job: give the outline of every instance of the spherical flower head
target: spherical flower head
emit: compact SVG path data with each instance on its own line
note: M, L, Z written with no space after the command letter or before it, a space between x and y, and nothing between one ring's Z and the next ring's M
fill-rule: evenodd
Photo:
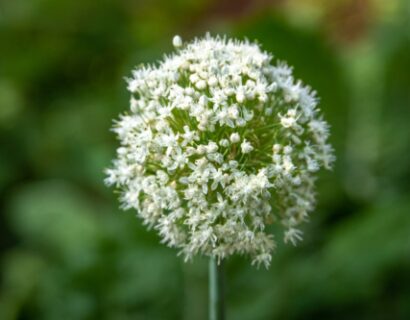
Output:
M138 215L148 227L155 228L166 245L177 248L188 260L197 253L222 259L237 253L250 256L253 264L269 266L276 242L270 224L282 225L283 231L279 235L286 242L295 244L302 239L302 231L298 228L314 208L315 196L314 187L315 175L321 167L330 168L334 158L332 148L328 143L329 126L321 117L315 92L293 78L292 69L283 63L272 64L272 56L264 51L256 44L208 36L185 44L180 37L174 37L173 42L177 52L164 58L159 64L136 69L128 82L131 99L130 110L117 121L114 129L120 141L113 167L107 170L107 184L116 186L120 192L123 208L135 208Z

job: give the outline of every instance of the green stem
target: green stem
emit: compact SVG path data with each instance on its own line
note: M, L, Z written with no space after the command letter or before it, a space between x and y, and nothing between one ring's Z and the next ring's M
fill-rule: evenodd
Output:
M224 283L223 264L222 259L219 264L215 258L211 257L209 263L209 320L225 320L224 297Z

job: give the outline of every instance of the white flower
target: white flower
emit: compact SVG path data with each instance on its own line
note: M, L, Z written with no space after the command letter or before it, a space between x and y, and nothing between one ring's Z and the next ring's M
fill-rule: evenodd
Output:
M219 141L219 145L226 148L227 147L229 146L229 140L227 139L222 139Z
M286 145L288 146L285 146L283 150L284 154L292 154L290 153L294 150L293 149L290 145Z
M245 154L250 152L254 149L250 142L245 139L241 144L241 148L242 152L243 153Z
M279 152L281 150L282 146L279 144L274 144L272 148L274 154Z
M230 140L232 143L236 143L240 141L240 137L238 133L232 133L230 136Z
M182 38L178 35L174 36L174 37L172 41L174 47L178 48L182 46Z
M197 89L201 90L206 88L206 82L204 80L201 80L197 81L195 85Z
M212 87L216 86L218 84L218 80L215 76L211 76L208 80L208 85Z
M295 126L297 122L296 111L295 109L289 109L286 116L278 116L280 117L280 121L283 127L288 128L294 127Z
M240 103L244 102L246 97L243 91L244 90L239 90L236 94L236 100Z
M250 255L253 264L269 266L276 243L267 225L274 222L285 227L283 241L295 244L302 239L300 225L314 208L315 198L314 184L316 172L322 167L329 168L334 160L333 149L328 143L329 127L320 114L315 93L293 78L291 69L282 63L271 64L272 56L255 44L207 36L184 44L178 35L171 40L177 52L156 65L135 69L127 83L131 95L129 112L117 121L113 130L117 135L120 142L112 168L107 170L105 182L118 188L123 209L133 208L146 225L155 229L165 244L179 249L187 260L198 253L222 259L234 254Z
M299 240L300 242L303 238L302 239L303 232L297 229L293 228L289 228L285 233L285 235L284 239L285 243L291 242L294 245L296 245Z

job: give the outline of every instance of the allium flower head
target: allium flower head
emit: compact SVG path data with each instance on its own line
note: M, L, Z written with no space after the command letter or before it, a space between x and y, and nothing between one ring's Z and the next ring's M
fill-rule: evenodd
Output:
M329 168L334 159L332 148L327 142L329 134L327 124L320 116L315 93L292 77L292 69L283 63L271 64L272 56L261 50L257 44L208 36L185 44L179 36L172 39L177 53L166 57L157 65L138 68L128 80L128 89L131 93L130 110L117 121L114 130L121 142L112 169L107 170L106 184L114 185L120 190L123 207L135 209L145 224L156 229L165 244L178 249L188 259L198 253L222 259L236 253L250 256L253 264L269 266L276 241L268 225L275 224L283 226L283 241L295 244L303 238L298 226L306 220L315 203L314 182L316 173L322 167Z

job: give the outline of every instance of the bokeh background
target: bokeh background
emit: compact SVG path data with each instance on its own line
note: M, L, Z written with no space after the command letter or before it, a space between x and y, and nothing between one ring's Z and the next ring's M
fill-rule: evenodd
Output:
M128 108L128 95L124 79L136 65L157 60L172 50L171 38L179 33L186 41L209 32L260 41L264 48L295 67L295 74L319 92L322 110L332 127L332 142L339 157L333 172L323 173L318 182L319 202L310 222L304 226L305 240L296 248L280 243L270 270L252 268L247 260L239 257L231 259L226 265L228 319L242 320L295 319L410 319L410 1L402 0L234 0L80 0L0 0L0 319L80 320L85 319L119 320L134 319L207 319L207 260L200 257L185 265L176 252L161 245L155 233L146 231L133 212L120 212L115 194L103 185L104 169L115 155L116 137L109 131L114 117Z

